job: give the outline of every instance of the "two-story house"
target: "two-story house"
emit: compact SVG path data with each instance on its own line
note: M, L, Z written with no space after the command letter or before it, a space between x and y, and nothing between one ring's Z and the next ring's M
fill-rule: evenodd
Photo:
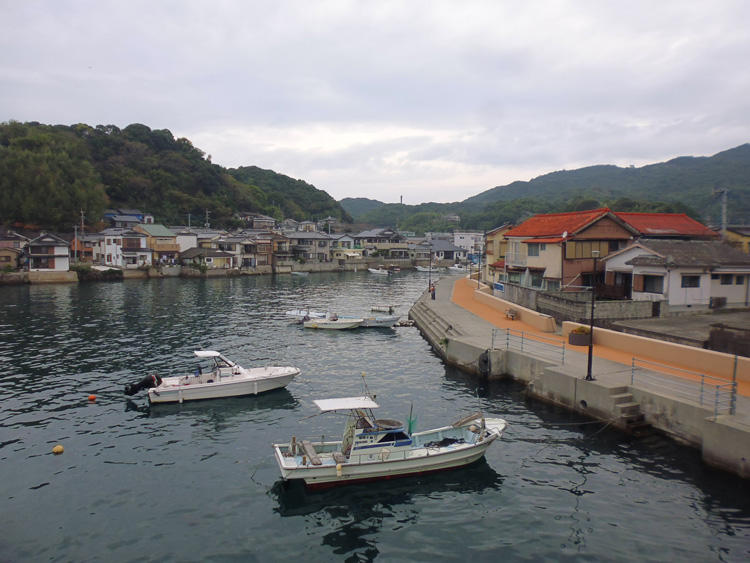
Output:
M297 231L285 233L289 240L295 260L325 262L330 261L330 250L331 238L326 234L313 231Z
M17 233L10 231L0 231L0 270L17 270L22 266L24 259L24 250L29 241L29 239Z
M367 256L380 255L392 259L404 259L409 258L409 246L405 237L394 229L390 228L378 228L370 230L363 231L353 236L356 245L363 249L363 256Z
M507 245L507 241L504 236L506 232L513 228L513 224L505 224L487 232L485 236L484 248L483 271L482 276L486 283L492 284L506 281L505 266L505 260Z
M177 234L162 224L140 224L133 227L134 231L145 234L147 238L147 245L151 250L153 254L152 262L156 263L176 263L180 252L180 247L177 241Z
M28 242L27 249L28 258L27 267L28 271L69 271L70 267L69 250L70 245L69 242L53 234L43 232L37 237L32 239Z
M504 237L507 242L505 265L509 281L528 287L550 290L578 289L582 286L591 286L600 278L601 262L594 273L594 256L603 257L626 246L638 236L639 232L608 209L602 209L563 213L536 215L504 233Z

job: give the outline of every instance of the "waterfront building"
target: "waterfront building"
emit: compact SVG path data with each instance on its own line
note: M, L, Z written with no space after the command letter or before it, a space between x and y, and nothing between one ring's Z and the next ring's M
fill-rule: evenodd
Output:
M507 247L507 241L504 236L506 232L513 228L512 224L508 223L488 231L485 236L483 264L484 266L482 276L486 283L492 284L506 281L505 262Z
M177 242L177 234L162 224L140 224L133 227L134 231L145 234L147 238L147 246L153 252L152 263L163 262L176 262L180 251L180 247Z
M604 258L605 278L603 293L637 301L652 301L654 305L654 316L660 316L660 304L665 303L671 312L683 310L695 311L728 307L748 307L750 298L750 257L739 250L719 241L648 239L644 238L627 247Z
M27 267L28 271L53 271L57 272L69 270L70 263L69 254L69 243L65 240L53 234L42 232L39 236L29 241L27 247L28 258Z

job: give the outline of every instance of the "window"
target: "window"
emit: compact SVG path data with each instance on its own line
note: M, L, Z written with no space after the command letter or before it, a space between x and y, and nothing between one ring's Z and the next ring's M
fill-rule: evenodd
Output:
M644 287L644 292L651 293L656 293L660 294L663 293L663 276L647 275L643 275Z
M696 275L682 275L681 282L681 288L696 288L700 287L700 276Z
M744 280L745 276L743 275L740 275L736 276L735 284L738 285L744 285Z
M730 285L733 283L734 277L732 274L722 274L721 277L721 285Z
M720 275L718 274L711 274L711 279L714 280L718 280L720 279Z
M527 245L528 247L528 256L533 257L537 257L539 256L540 246L538 243L531 243Z

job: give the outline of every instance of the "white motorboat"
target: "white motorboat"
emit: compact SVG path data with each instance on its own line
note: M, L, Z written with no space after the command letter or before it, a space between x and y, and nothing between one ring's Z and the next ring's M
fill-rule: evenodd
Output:
M463 273L468 271L467 267L463 265L457 263L449 267L448 268L449 271L455 272L459 272Z
M358 327L363 324L364 318L343 318L333 315L325 318L318 318L307 320L302 323L305 328L331 330L340 330L353 329Z
M292 276L293 275L300 276L309 276L309 272L297 271L291 271Z
M487 449L504 431L507 422L498 418L486 418L480 413L475 413L444 427L412 433L399 421L375 418L371 411L379 406L370 396L313 401L322 412L349 411L342 441L316 441L291 439L289 443L273 444L274 454L284 480L302 480L309 488L323 488L352 483L401 477L457 468L473 463L482 457Z
M296 320L303 320L306 316L308 320L309 319L322 318L328 317L326 312L318 312L312 311L308 309L295 309L284 312L286 316L292 317Z
M435 269L418 265L417 264L416 269L417 271L422 272L430 272L435 271Z
M368 272L379 275L389 275L390 271L386 269L380 268L368 268Z
M193 352L199 359L210 360L211 364L204 370L200 364L194 375L187 375L172 377L161 377L157 374L149 375L137 383L126 385L125 390L126 395L133 395L143 389L148 389L148 398L151 403L183 402L190 400L210 399L251 395L286 387L301 371L295 367L268 366L255 368L244 368L215 351L206 350Z

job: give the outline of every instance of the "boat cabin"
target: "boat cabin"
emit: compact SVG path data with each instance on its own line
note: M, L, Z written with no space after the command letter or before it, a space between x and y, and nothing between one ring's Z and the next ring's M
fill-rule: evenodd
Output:
M349 398L318 400L314 401L323 413L338 410L348 410L349 414L345 427L341 448L341 452L347 457L353 453L363 453L375 447L379 451L384 448L391 450L399 448L409 448L412 444L412 439L400 421L385 419L376 419L371 409L379 407L370 397L355 397Z
M210 373L218 377L222 376L235 375L240 374L240 367L217 351L194 351L195 356L202 360L209 360L209 362L199 363L196 369L195 375L201 375L205 373Z

